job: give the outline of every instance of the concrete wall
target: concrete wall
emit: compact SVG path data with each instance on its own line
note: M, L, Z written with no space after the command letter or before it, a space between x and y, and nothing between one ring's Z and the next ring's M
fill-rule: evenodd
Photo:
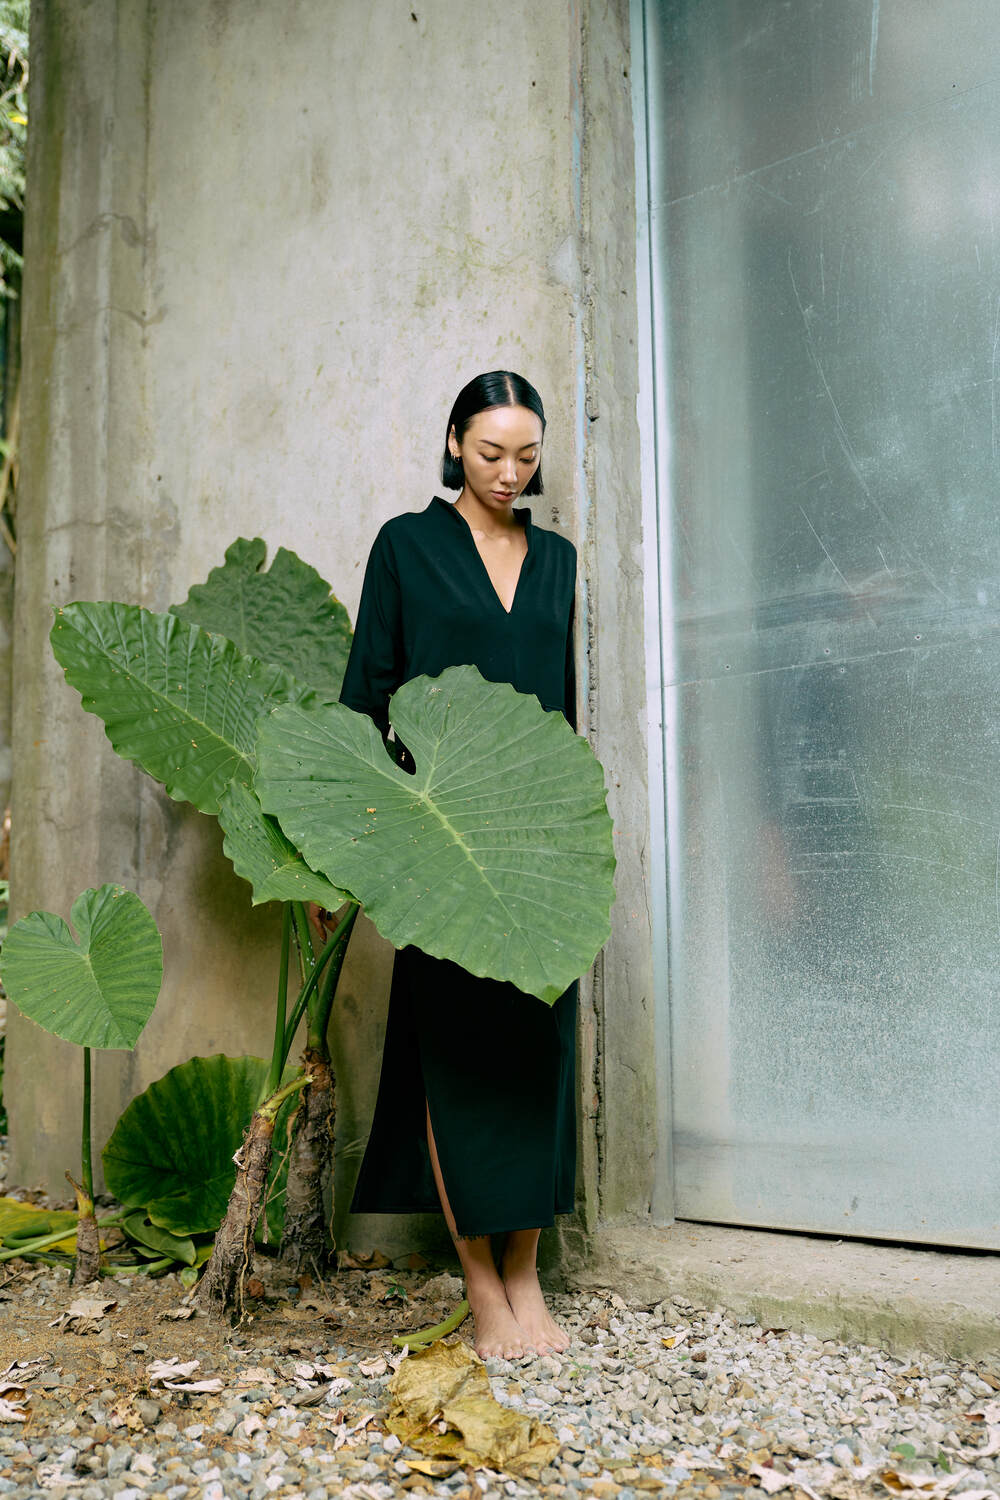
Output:
M639 526L627 4L539 7L522 0L370 4L255 0L35 0L24 341L24 449L16 614L14 905L18 914L39 905L65 913L82 887L118 879L140 892L163 932L167 974L157 1011L134 1054L98 1059L98 1145L129 1096L195 1052L267 1050L276 955L274 914L250 911L246 887L229 872L215 822L169 801L150 780L117 759L48 653L49 604L115 596L161 609L183 597L239 533L292 547L322 571L353 613L370 540L387 516L424 506L434 491L447 411L456 389L481 368L519 368L543 391L549 420L542 519L578 541L586 572L581 623L586 718L609 772L622 860L615 937L585 999L583 1159L589 1218L596 1214L603 1168L609 1212L643 1207L649 1193L649 1151L631 1138L649 1108L648 942L641 886L645 822ZM12 1180L57 1187L75 1161L78 1055L15 1017L6 1089L11 1118ZM345 976L334 1047L338 1065L344 1206L372 1108L391 954L370 929L358 934ZM415 1225L354 1222L353 1242L412 1244Z

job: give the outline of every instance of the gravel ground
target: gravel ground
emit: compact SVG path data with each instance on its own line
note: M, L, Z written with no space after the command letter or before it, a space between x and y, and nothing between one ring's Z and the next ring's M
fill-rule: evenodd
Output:
M386 1432L391 1328L423 1325L455 1305L462 1287L455 1277L421 1272L342 1273L320 1297L306 1285L263 1287L254 1320L234 1334L203 1319L174 1321L184 1291L175 1278L106 1280L92 1293L119 1303L82 1333L50 1326L74 1299L65 1271L15 1264L0 1292L0 1410L24 1420L0 1421L0 1498L219 1500L318 1500L332 1493L383 1500L411 1489L452 1497L681 1495L728 1500L787 1490L847 1500L864 1495L1000 1495L1000 1371L936 1358L899 1359L879 1351L746 1324L669 1295L654 1306L628 1307L615 1292L555 1295L554 1310L574 1338L567 1355L512 1364L490 1360L487 1367L496 1400L549 1423L562 1446L554 1462L532 1483L487 1469L459 1469L447 1479L427 1477L414 1467L420 1457ZM210 1393L166 1391L150 1372L156 1359L199 1360L188 1378L219 1381Z

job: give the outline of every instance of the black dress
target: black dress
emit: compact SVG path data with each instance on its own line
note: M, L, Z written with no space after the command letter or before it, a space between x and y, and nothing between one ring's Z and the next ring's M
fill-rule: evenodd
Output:
M577 989L575 984L551 1007L508 984L474 977L458 966L407 946L395 958L383 1059L375 1115L352 1206L358 1212L422 1212L439 1208L426 1141L425 1096L429 1107L442 1174L460 1237L552 1225L554 1214L573 1210L575 1173L575 1036ZM436 497L423 512L398 516L382 527L371 550L341 700L388 732L388 699L401 684L421 674L435 676L451 665L474 664L487 680L507 682L575 723L573 630L576 554L568 540L532 525L529 510L515 512L526 531L527 549L509 614L496 594L467 523L452 504Z

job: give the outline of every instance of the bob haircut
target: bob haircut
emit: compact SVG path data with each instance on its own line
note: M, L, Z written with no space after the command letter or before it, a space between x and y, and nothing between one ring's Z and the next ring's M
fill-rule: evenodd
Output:
M443 486L453 490L461 490L466 482L461 459L454 458L449 451L447 439L453 428L459 443L473 418L484 410L504 406L522 406L533 412L540 419L544 436L545 418L542 401L537 391L525 378L514 372L500 370L479 374L463 388L456 399L448 419L441 474ZM541 462L522 492L525 497L543 493Z

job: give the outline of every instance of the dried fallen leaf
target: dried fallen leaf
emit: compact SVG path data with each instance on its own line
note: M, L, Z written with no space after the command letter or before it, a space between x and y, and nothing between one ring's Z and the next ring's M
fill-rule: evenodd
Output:
M957 1452L960 1457L972 1461L992 1457L1000 1452L1000 1425L989 1425L987 1429L986 1442L981 1446L968 1446L947 1450L951 1452Z
M872 1384L862 1390L858 1399L862 1403L883 1399L887 1399L895 1407L898 1403L896 1395L886 1386Z
M995 1401L988 1401L971 1409L968 1415L990 1424L1000 1423L1000 1400Z
M157 1360L148 1365L147 1370L150 1385L159 1382L165 1382L169 1380L184 1379L189 1377L200 1367L200 1359L195 1359L182 1363L176 1357L172 1357L168 1360Z
M175 1320L179 1321L191 1319L196 1315L198 1310L194 1304L186 1305L182 1304L174 1308L161 1311L157 1316L163 1320Z
M51 1463L40 1466L35 1477L39 1489L44 1490L67 1487L82 1482L72 1471L68 1472L61 1468L57 1460Z
M0 1372L0 1383L13 1374L19 1382L30 1381L40 1374L42 1369L54 1363L52 1356L47 1355L29 1359L15 1360Z
M25 1422L28 1414L22 1409L26 1403L22 1400L10 1401L0 1397L0 1422Z
M393 1265L394 1269L416 1271L429 1269L430 1263L427 1258L419 1252L413 1251L395 1259Z
M117 1299L87 1296L75 1299L66 1311L72 1316L99 1319L116 1309L118 1305Z
M372 1359L359 1361L358 1366L359 1372L368 1379L382 1376L387 1373L388 1366L385 1358L378 1357Z
M158 1383L170 1390L191 1393L213 1393L223 1389L224 1383L222 1379L216 1377L192 1381L188 1378L197 1370L201 1362L197 1359L183 1363L175 1357L165 1361L154 1361L147 1368L148 1381L151 1388Z
M454 1473L460 1466L459 1459L411 1459L406 1461L411 1470L430 1477L447 1477Z
M553 1460L561 1445L550 1428L526 1415L501 1406L493 1397L483 1362L463 1343L448 1344L440 1341L423 1350L411 1353L388 1383L396 1403L385 1425L402 1441L430 1457L456 1459L460 1464L487 1465L526 1478L536 1478Z
M787 1474L760 1464L753 1464L748 1471L758 1479L762 1489L768 1494L774 1494L787 1488L800 1489L814 1500L819 1500L815 1490L793 1473Z
M939 1476L927 1473L888 1469L879 1472L879 1478L882 1484L897 1494L908 1492L929 1496L945 1496L970 1471L961 1470Z
M299 1408L306 1408L339 1401L340 1396L350 1387L352 1381L343 1377L337 1377L327 1383L317 1386L310 1386L291 1398L289 1404Z
M98 1331L102 1319L118 1307L117 1300L91 1296L84 1296L74 1300L65 1311L49 1323L49 1327L82 1335Z
M369 1270L384 1269L392 1265L391 1258L376 1249L366 1253L362 1252L355 1253L341 1252L338 1256L338 1269L344 1269Z
M249 1385L276 1384L276 1377L274 1372L262 1367L249 1367L239 1374L237 1382L241 1385Z
M667 1338L662 1338L661 1342L664 1347L669 1348L677 1347L684 1343L689 1336L690 1329L684 1329L677 1333Z

